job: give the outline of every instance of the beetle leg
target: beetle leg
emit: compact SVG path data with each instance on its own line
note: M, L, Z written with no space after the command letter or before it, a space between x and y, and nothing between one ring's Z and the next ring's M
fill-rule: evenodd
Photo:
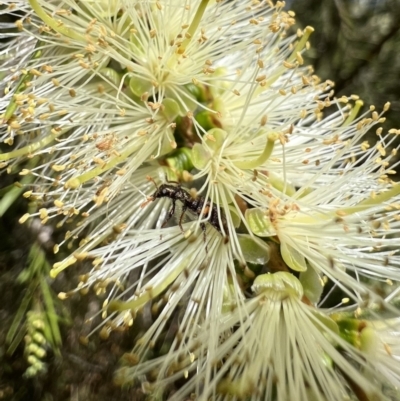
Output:
M182 232L184 232L182 225L182 221L185 213L187 209L187 207L185 204L182 208L182 212L180 216L179 222L179 226Z
M171 209L170 209L166 218L162 226L162 228L165 227L165 226L172 217L174 215L175 211L176 202L173 198L172 200L172 204Z
M208 254L208 251L206 239L207 238L206 235L206 224L204 223L200 223L200 226L203 233L203 239L205 244L206 254Z

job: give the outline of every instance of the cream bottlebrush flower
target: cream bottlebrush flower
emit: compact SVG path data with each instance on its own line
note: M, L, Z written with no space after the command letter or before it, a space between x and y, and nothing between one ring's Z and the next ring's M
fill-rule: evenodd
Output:
M226 59L226 41L230 41L229 54L249 53L248 47L255 37L264 37L266 60L271 58L271 47L282 43L284 50L267 65L274 67L276 79L286 72L280 65L294 50L289 48L290 40L282 40L283 30L294 21L290 15L270 7L248 7L248 2L221 3L193 2L190 7L183 7L180 2L152 3L113 2L110 6L103 2L69 2L70 10L58 9L55 3L31 1L31 11L26 3L19 3L32 19L17 25L24 28L21 34L25 37L39 32L38 16L47 24L43 41L40 36L33 53L28 76L32 81L26 92L15 86L13 99L6 109L4 119L10 123L10 138L16 126L19 133L39 130L39 135L30 143L20 143L17 150L2 156L3 160L11 160L25 152L30 156L52 154L39 162L36 168L20 172L38 176L37 186L25 193L26 197L54 199L54 204L37 211L44 224L51 217L64 216L61 223L79 215L85 219L76 230L67 233L66 242L75 241L88 223L96 225L87 238L80 239L81 247L64 261L54 266L53 275L77 260L87 257L94 258L95 271L82 281L81 288L93 285L100 294L107 282L115 281L117 286L130 271L139 271L145 263L152 263L169 248L168 261L174 249L173 243L182 241L182 234L175 228L175 238L168 248L159 245L161 240L158 230L148 233L144 244L152 251L144 260L141 231L157 221L156 228L161 226L168 204L161 210L159 220L150 214L153 204L141 213L137 212L144 200L140 195L125 197L141 187L148 197L153 193L145 179L146 175L152 175L147 168L141 168L143 161L149 163L175 146L172 132L176 115L186 115L196 129L192 133L174 134L185 144L190 143L193 135L203 134L204 128L192 118L196 108L209 111L212 116L220 112L206 103L209 88L223 93L229 80L237 81L235 66L229 65L230 69L213 71L213 59ZM226 241L212 230L217 226L226 237L230 231L235 251L243 263L245 251L241 249L241 241L248 241L236 236L228 208L223 212L216 206L207 208L218 215L205 241L210 253L217 248L207 242L217 237L217 243ZM195 264L188 256L198 244L180 250L194 271L208 259L206 247L200 247L201 255ZM168 271L178 272L187 266L166 263L166 268L155 279L165 278L163 289L176 278ZM120 230L124 231L115 243L92 254L93 248ZM230 247L226 251L229 258L219 267L226 275L226 265L233 275L234 263ZM141 281L131 285L132 293L142 291ZM193 94L193 84L200 87L199 101ZM299 51L305 46L309 31L299 43ZM29 102L29 116L23 115L25 102ZM221 221L225 218L229 219L228 230ZM96 220L107 215L107 219L98 225ZM38 113L47 106L51 113ZM261 87L265 85L258 78L254 79ZM110 14L115 18L115 23L110 25ZM207 212L202 211L199 215L207 219ZM161 291L152 290L152 296L157 296ZM135 259L129 249L140 255ZM232 17L238 18L237 24L232 24ZM133 257L120 258L122 253ZM164 20L171 20L171 24L165 25ZM38 73L41 66L45 73ZM35 91L42 96L35 98ZM253 67L258 71L260 63ZM143 175L141 181L136 173ZM150 215L148 220L141 218Z
M275 7L245 2L190 2L184 6L179 2L141 2L135 5L130 2L70 2L68 9L59 8L58 3L33 1L14 3L12 12L22 11L28 15L16 25L23 31L14 41L15 48L22 38L39 37L25 70L20 62L23 85L15 85L9 90L14 97L8 104L3 117L9 125L6 141L12 142L15 134L35 134L33 139L19 141L17 150L1 155L0 159L6 162L25 153L30 156L51 152L51 157L21 174L32 174L38 177L38 184L31 196L54 198L63 209L56 205L41 212L44 221L68 209L74 214L87 213L84 209L94 196L97 205L116 196L130 176L143 162L158 158L176 146L176 141L193 146L192 141L202 141L193 147L193 162L199 171L195 178L206 177L207 190L199 187L209 200L227 211L231 203L237 214L246 223L234 196L239 195L254 206L264 204L264 198L257 193L267 184L277 185L284 192L291 188L285 177L293 178L306 174L325 173L333 166L331 152L342 146L354 129L343 126L342 114L338 113L322 123L309 124L331 100L317 101L327 87L299 65L303 64L301 53L312 30L308 28L298 42L285 37L285 29L294 22L291 14L280 11L281 2ZM271 171L269 179L260 177L258 184L251 183L258 169ZM359 122L361 133L380 119L374 118L370 121ZM283 148L273 152L274 143L279 140ZM336 160L336 165L351 152L351 148ZM176 126L177 115L192 128L182 123ZM305 165L313 161L319 165L317 169ZM210 127L221 127L219 132L206 130ZM235 252L240 259L240 249L236 243ZM272 177L275 170L279 178Z
M172 149L169 142L173 139L171 128L172 121L168 111L159 112L158 108L136 101L120 91L121 80L115 71L97 65L98 71L88 73L86 69L80 68L81 74L75 71L78 54L69 47L46 43L38 40L32 58L26 65L32 67L16 87L11 101L5 102L6 108L3 118L8 122L7 142L13 142L14 134L25 135L15 151L0 155L3 165L14 158L26 154L29 158L40 154L42 158L32 170L22 170L21 175L30 174L38 177L38 184L29 195L39 198L45 196L56 198L58 205L41 214L43 221L67 209L78 215L82 210L94 197L97 204L101 203L109 192L111 196L123 186L126 177L154 154ZM44 70L43 74L39 72L40 67ZM78 191L69 192L79 187ZM51 65L52 60L56 66Z
M85 219L104 203L100 210L105 214L114 203L113 199L133 183L130 178L144 162L150 163L173 148L177 140L192 147L194 139L201 140L207 123L200 123L202 110L219 126L218 117L229 119L227 126L234 126L233 116L238 113L237 122L246 114L235 112L249 102L247 94L238 104L238 88L255 97L273 86L268 102L284 90L283 85L294 75L291 69L302 63L300 51L305 47L310 30L306 31L296 46L289 48L295 38L284 39L285 30L293 23L292 15L281 11L282 2L275 7L244 2L174 2L68 2L69 9L60 9L58 3L31 1L14 3L12 12L28 15L16 24L22 32L13 42L15 49L22 38L37 37L38 41L31 49L32 57L24 71L19 64L26 86L12 85L3 118L9 123L8 137L12 139L15 134L36 134L31 140L22 135L16 150L0 156L5 162L24 154L43 157L34 169L24 170L20 174L33 174L38 178L36 187L24 193L26 197L54 199L54 204L37 211L43 223L56 216L65 215L61 223L79 214ZM234 200L236 189L219 202L219 196L207 195L219 218L214 223L224 235L231 234L233 251L243 264L244 258L240 243L234 232L235 216L230 215L229 203ZM302 104L306 105L313 96L323 93L324 87L313 86L299 68L295 75L296 81L307 93ZM226 101L221 95L228 91L232 92L234 101L226 104L227 118L216 106ZM112 223L101 225L90 237L101 238L110 230ZM252 60L246 69L253 72L242 76L236 70L243 66L242 60ZM67 236L75 239L85 225L96 220L92 217ZM136 196L130 206L132 216L144 201ZM75 260L75 255L54 268L53 275ZM187 133L184 122L176 127L176 116L195 127ZM136 187L146 186L144 173L141 181L134 177ZM117 217L117 227L130 212L125 211ZM266 81L262 76L268 69L274 78ZM204 220L211 217L204 210L201 214ZM211 132L205 137L211 141L215 138ZM81 253L86 253L90 246L85 244ZM247 140L254 136L252 125ZM296 109L290 120L298 119ZM281 101L277 101L271 110L277 109ZM224 218L228 219L227 229L222 222ZM90 244L99 244L100 240L91 240ZM263 144L267 137L262 133Z
M389 183L387 179L370 179L374 175L372 170L364 174L370 163L366 161L363 165L351 169L328 184L308 192L308 186L302 187L290 197L278 196L270 194L267 208L254 208L246 211L246 218L252 232L261 237L275 239L279 242L281 254L286 265L296 272L304 272L310 269L316 273L322 283L329 279L338 286L357 303L368 291L369 284L374 280L385 281L400 281L400 257L398 253L398 238L400 234L399 195L399 186L395 183Z
M216 327L198 325L192 328L193 333L189 341L176 341L166 355L134 366L121 368L117 374L117 380L130 382L138 377L149 379L142 387L154 396L166 397L170 400L181 400L194 392L200 400L237 400L241 399L256 400L341 401L356 398L366 400L385 400L384 391L398 387L400 362L387 352L387 348L382 341L378 344L376 333L372 334L373 329L371 323L363 322L357 328L358 346L351 345L341 337L340 326L321 310L309 306L302 302L303 290L299 280L287 272L257 276L253 286L254 298L247 301L245 305L222 314ZM388 361L384 369L375 363L372 348ZM177 380L181 383L176 392L168 393L168 386ZM210 331L220 340L216 343L210 343Z
M1 155L1 160L6 163L22 155L32 156L52 152L51 163L59 174L50 174L46 163L38 165L31 173L48 180L59 183L62 188L73 189L83 186L94 194L99 188L92 184L92 179L109 175L121 170L131 172L144 161L166 153L176 146L173 121L178 115L192 118L196 108L211 110L204 99L201 103L192 92L206 91L208 87L223 88L212 62L224 57L227 41L229 41L229 54L238 54L258 36L264 36L271 46L280 41L279 31L293 20L284 11L273 17L274 7L248 7L247 2L239 2L235 5L204 1L196 1L183 4L179 1L133 3L129 1L99 2L69 2L67 8L60 8L59 2L34 1L16 2L9 6L8 12L25 16L15 24L21 32L8 47L10 52L17 52L22 41L29 43L23 48L31 51L31 57L27 62L25 57L13 68L8 98L3 101L3 119L8 125L8 131L2 138L11 145L16 135L24 134L18 142L18 150ZM248 23L261 12L268 23ZM109 192L115 195L122 184L115 183ZM232 27L232 17L238 18L236 29ZM238 41L236 32L246 24ZM51 191L51 195L60 196L60 190ZM227 80L233 74L232 70L225 74ZM33 47L31 37L38 38Z
M400 386L400 323L399 318L384 320L377 318L375 320L370 322L367 330L361 332L362 338L363 351L369 355L369 359L372 364L376 364L381 372L387 377L393 388L397 389L397 393ZM393 395L397 396L396 391Z
M104 326L101 332L102 337L107 336L114 327L121 326L129 327L133 322L133 317L147 304L152 303L153 311L160 310L159 315L151 329L144 335L136 352L140 359L151 344L155 342L167 323L169 318L180 310L184 322L181 331L186 324L215 318L223 311L227 291L233 292L231 297L237 305L243 300L241 284L235 277L238 271L246 276L255 277L253 273L245 266L239 266L235 263L231 248L218 229L218 223L205 225L203 230L196 230L197 216L193 213L190 221L182 223L183 234L179 226L174 225L162 228L171 207L171 202L169 198L143 202L145 198L138 192L149 193L154 192L154 183L141 178L150 173L164 178L167 170L161 169L157 172L152 165L138 169L130 178L130 184L115 198L95 209L87 218L86 224L95 227L82 239L83 225L73 230L57 248L65 242L71 243L79 238L79 248L63 261L55 264L51 274L55 275L77 261L88 260L92 262L93 268L86 274L82 275L77 290L85 293L91 288L99 295L107 294L103 307ZM245 259L250 263L264 264L268 261L269 249L263 241L245 234L238 234L236 240L240 245ZM61 299L67 297L73 292L60 294ZM107 219L99 220L107 211Z
M302 50L307 46L308 28L296 38L285 38L285 29L293 23L293 16L267 4L247 1L220 2L202 1L114 2L68 1L68 9L60 9L59 3L32 0L28 3L18 3L30 16L20 37L38 36L27 68L28 90L17 85L10 87L11 102L4 103L4 117L9 127L5 141L21 133L16 150L0 156L5 163L20 155L41 156L36 168L21 173L38 176L37 186L25 196L52 198L54 205L38 211L44 223L52 216L64 215L65 221L78 214L84 218L79 227L67 235L68 240L78 239L89 222L92 228L75 253L53 268L53 276L79 259L93 258L93 270L82 278L79 288L84 291L93 286L99 295L114 283L105 305L121 291L112 307L120 312L104 329L106 334L116 324L130 325L136 312L148 304L165 306L136 349L137 359L142 362L182 303L182 319L176 340L193 341L196 325L209 328L216 324L205 347L213 350L218 342L218 320L226 307L226 292L230 293L239 311L248 283L244 279L255 274L246 267L250 263L266 265L269 255L268 246L253 235L279 238L286 267L328 277L356 299L365 292L356 275L378 276L372 264L376 258L389 264L388 275L381 268L379 278L399 279L396 270L398 259L386 249L370 254L379 244L373 236L376 230L384 248L395 244L384 235L397 233L396 215L382 206L398 196L388 180L378 185L377 177L389 172L384 154L390 140L383 136L381 145L375 148L357 144L369 128L381 122L381 116L373 110L370 118L356 117L360 102L352 109L348 105L323 120L321 111L333 102L324 95L330 84L320 84L310 71L302 67ZM173 199L181 192L189 196L186 207L201 199L202 208L193 208L194 224L184 222L182 235L179 224L161 229ZM160 186L164 178L157 173L157 163L173 167L179 180L194 180L181 189L175 183L166 199L158 199L153 184L145 179L149 174ZM354 219L352 229L357 227L357 216L366 219L378 212L383 225L372 231L364 219L360 224L369 229L363 237L351 233L342 248L343 207ZM169 153L175 146L180 155L188 150L189 163L178 169ZM334 231L309 243L308 235L316 235L315 222ZM301 231L297 219L302 213L311 218L308 232ZM318 302L321 289L313 282L306 296ZM384 193L374 204L366 200L373 189ZM370 259L354 262L352 257L366 254ZM332 246L326 250L320 238L328 238ZM344 268L355 271L355 279L344 272ZM206 228L205 239L199 230L204 223ZM211 365L205 363L205 370L209 378ZM329 220L321 224L321 214ZM387 218L394 228L384 224ZM360 238L368 238L367 246ZM239 236L237 229L247 233Z
M294 38L285 38L285 31L294 21L291 14L280 11L283 4L278 2L276 7L243 1L231 2L157 2L69 2L69 9L59 8L58 3L33 1L13 3L12 13L28 14L16 24L21 31L10 46L16 53L22 40L28 41L32 56L29 62L21 62L16 66L8 97L3 103L5 110L3 118L8 124L8 131L3 139L11 144L19 133L18 149L0 156L3 165L17 157L51 153L51 157L21 174L32 174L38 177L38 184L31 196L58 199L63 208L80 214L94 195L97 203L117 195L131 174L145 161L156 159L175 147L177 141L192 147L194 141L201 141L195 152L196 167L201 169L196 178L208 174L206 183L219 182L221 189L210 186L206 197L225 208L230 202L238 209L234 199L236 193L253 191L242 189L244 180L254 176L254 167L264 168L274 142L278 139L287 143L287 134L292 133L294 124L307 124L330 101L314 102L327 88L326 84L319 85L309 70L298 66L303 63L301 53L312 30L308 28L296 43ZM211 169L204 169L204 156L216 159L199 146L208 147L207 141L222 141L211 132L205 134L209 127L219 127L228 130L222 162ZM298 144L312 142L311 148L320 155L320 146L314 135L301 135L293 155L297 157ZM62 212L57 206L48 208L41 215L44 221ZM233 168L226 177L218 177L214 169ZM293 174L299 165L298 161L293 164ZM33 47L31 37L39 38ZM176 116L182 120L176 128ZM283 170L278 161L277 170Z
M117 227L136 214L144 198L134 196L129 206L121 192L129 193L129 188L146 188L145 196L153 194L140 167L145 162L152 163L154 176L156 159L172 148L177 140L192 148L190 158L197 170L192 184L211 206L198 213L197 229L215 210L218 217L214 224L230 239L231 254L244 266L247 261L235 229L241 221L249 233L255 230L244 216L244 209L250 205L249 216L265 208L274 209L284 194L294 197L286 201L305 205L296 215L319 206L315 201L334 182L343 182L335 204L329 196L322 200L329 211L343 209L343 200L350 196L345 205L355 206L366 198L366 188L376 189L375 179L387 171L386 161L373 162L388 144L385 136L378 148L368 148L367 144L356 145L369 128L381 121L381 116L373 110L370 118L356 116L361 105L358 101L352 111L349 106L320 121L322 109L331 103L329 98L319 101L327 87L302 68L301 50L305 47L310 28L294 46L292 38L284 38L284 28L293 23L291 15L283 12L272 14L273 8L257 6L246 8L247 2L220 3L194 2L189 9L175 2L160 3L142 2L133 7L132 3L70 2L71 10L57 9L54 3L30 2L31 7L57 34L57 42L47 33L38 46L43 55L31 61L32 65L49 66L46 56L61 55L59 69L45 67L46 74L30 73L36 84L31 91L43 91L53 106L59 104L66 113L58 118L38 118L43 133L31 144L17 150L18 154L29 151L31 155L52 151L50 157L31 170L22 173L38 175L38 185L25 196L55 198L54 205L38 212L44 223L52 216L65 215L64 221L80 213L84 218L96 211L94 216L69 235L76 237L87 223L103 216L116 204L115 221L104 222L94 229L77 253L85 255L109 235L113 225ZM315 257L325 259L325 265L315 264L293 245L293 236L290 232L281 242L287 264L296 270L305 270L307 260L314 269L335 281L354 280L343 272L333 275L328 268L336 256L326 253ZM124 250L125 234L121 234L113 246L100 249L96 258L96 268L103 272L108 261ZM71 76L69 72L82 45L93 66ZM77 259L71 256L52 270L54 275ZM361 199L353 196L355 177L359 184ZM174 118L185 115L190 128L178 122ZM398 279L395 269L388 269L390 274L380 277ZM48 133L45 128L56 121L58 126ZM181 23L160 24L168 17ZM54 14L61 18L62 24L54 25ZM79 92L70 86L71 82L80 83ZM146 90L139 85L138 73L142 77ZM226 24L234 14L237 24ZM131 265L124 261L124 272L129 271ZM193 95L193 82L201 93ZM10 120L19 124L17 113ZM352 157L363 166L352 165ZM69 39L60 44L59 35ZM228 54L225 50L227 39L230 44ZM110 23L110 15L115 16L115 24ZM12 151L2 159L14 157ZM313 189L310 196L298 199ZM28 29L22 34L29 36L32 32ZM168 157L157 160L165 164ZM182 35L182 29L193 33ZM35 95L26 98L35 102ZM336 232L336 241L343 234ZM169 207L166 201L163 214ZM43 13L42 7L52 13ZM85 106L89 95L90 105Z

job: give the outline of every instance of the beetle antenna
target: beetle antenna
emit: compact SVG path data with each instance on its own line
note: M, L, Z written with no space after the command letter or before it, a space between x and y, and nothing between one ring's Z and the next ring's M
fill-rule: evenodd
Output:
M146 201L143 202L140 206L140 208L144 208L146 206L154 200L154 197L150 196L151 197L147 197Z
M154 179L150 176L146 176L146 179L149 181L153 182L153 183L158 191L158 189L159 189L157 184Z
M144 196L146 197L146 201L145 201L139 206L142 208L143 208L155 199L154 196ZM146 179L154 184L158 192L159 188L157 184L154 179L150 176L146 176Z

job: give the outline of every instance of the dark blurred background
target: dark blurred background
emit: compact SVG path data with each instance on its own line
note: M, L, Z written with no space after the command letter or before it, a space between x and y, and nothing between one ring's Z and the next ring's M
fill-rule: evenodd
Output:
M312 47L304 56L308 63L314 66L316 74L323 79L330 79L335 82L335 92L337 96L356 94L364 101L366 108L370 105L375 105L379 111L388 100L391 104L391 110L386 114L387 120L383 128L400 128L400 0L288 0L285 7L296 12L297 27L303 28L310 24L315 30L310 39Z

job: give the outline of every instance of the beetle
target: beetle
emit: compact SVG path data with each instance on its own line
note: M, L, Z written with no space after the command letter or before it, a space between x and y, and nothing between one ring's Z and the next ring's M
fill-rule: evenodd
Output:
M183 218L187 210L189 210L200 217L205 217L209 216L209 223L222 235L228 236L228 231L225 218L219 210L217 206L203 197L199 196L195 197L191 196L189 192L182 188L179 183L169 181L158 186L152 178L148 176L148 179L154 183L156 187L156 191L148 199L142 206L143 207L150 201L160 198L168 198L172 200L172 205L163 224L164 227L175 213L176 203L179 200L182 204L182 210L178 224L182 232L184 232L182 225ZM200 223L200 225L205 237L206 227L205 223ZM227 242L227 237L225 237Z

